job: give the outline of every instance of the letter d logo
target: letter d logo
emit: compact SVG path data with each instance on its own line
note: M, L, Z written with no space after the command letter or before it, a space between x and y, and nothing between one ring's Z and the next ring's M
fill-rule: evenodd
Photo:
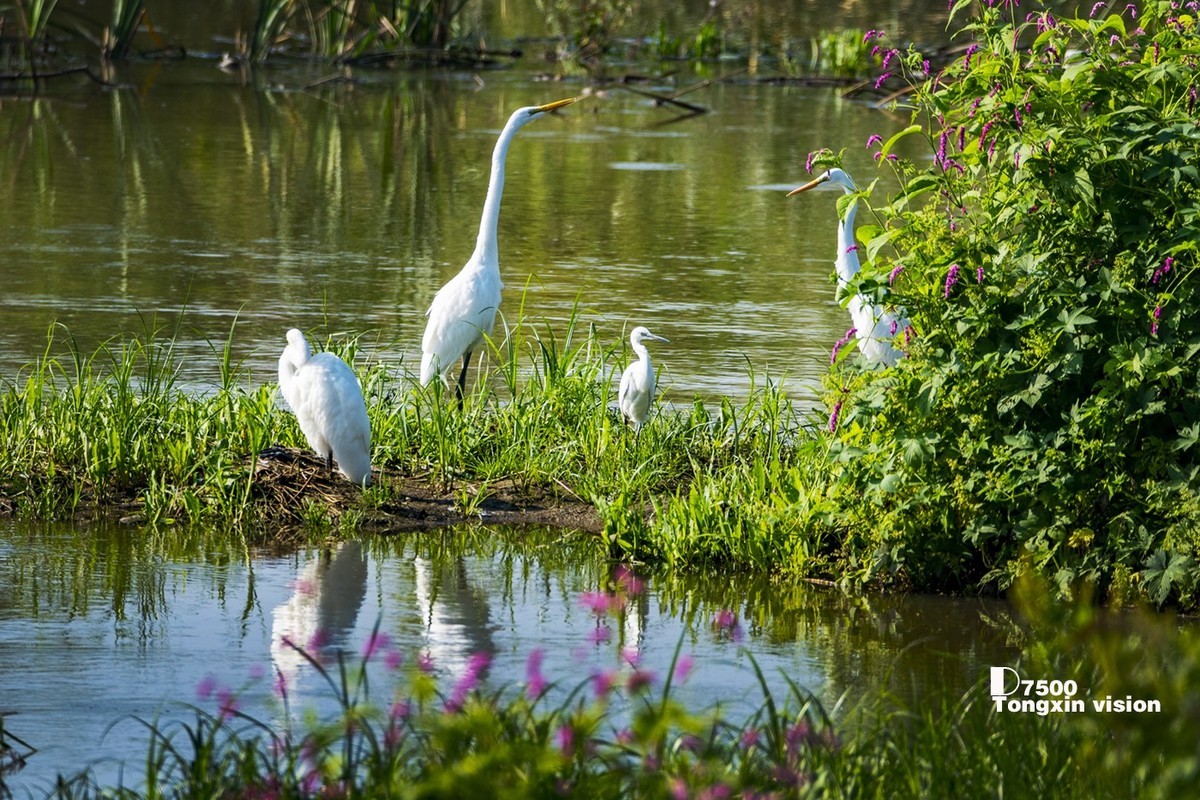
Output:
M1008 695L1015 691L1020 685L1020 677L1016 670L1008 667L996 667L994 666L990 668L990 693L993 698L1000 698ZM1012 674L1016 680L1013 689L1006 691L1004 687L1006 672Z

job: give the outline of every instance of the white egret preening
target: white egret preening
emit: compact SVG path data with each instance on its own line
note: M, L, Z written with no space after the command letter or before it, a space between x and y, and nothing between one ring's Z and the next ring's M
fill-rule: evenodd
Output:
M490 178L475 249L462 270L438 291L427 312L428 321L422 341L421 385L425 386L438 374L450 388L449 374L460 357L463 365L456 385L460 408L463 403L466 374L473 350L492 331L501 297L502 281L500 277L497 234L500 208L505 176L505 161L510 144L519 129L540 115L573 103L578 98L569 98L539 106L523 107L513 113L499 136L493 152Z
M335 460L340 472L352 482L365 488L371 481L370 447L371 443L370 427L364 398L359 383L350 367L334 353L323 352L313 355L303 334L297 328L287 331L288 344L279 360L279 386L284 398L295 415L310 446L331 470Z
M652 334L646 327L636 326L631 333L630 338L632 348L639 359L627 367L622 376L619 387L618 404L623 416L639 430L647 418L654 398L656 383L655 374L649 354L643 342L649 340L668 342L666 338Z
M891 343L898 331L902 331L910 324L901 310L891 311L861 294L856 294L849 299L848 307L860 350L869 363L894 366L904 354ZM835 264L839 289L845 289L860 269L854 230L857 201L847 207L844 218L838 222L838 249ZM788 196L804 192L826 182L840 186L847 195L856 192L857 188L850 176L840 168L831 168L813 180L789 192Z

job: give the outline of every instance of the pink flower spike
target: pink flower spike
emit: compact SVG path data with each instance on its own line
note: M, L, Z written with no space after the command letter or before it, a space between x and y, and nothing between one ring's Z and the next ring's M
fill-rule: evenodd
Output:
M585 592L580 595L580 602L582 606L588 609L597 616L601 617L620 606L619 599L609 593L597 591L595 592Z
M617 676L616 670L608 670L592 674L592 678L593 690L597 699L604 699L611 691L615 683Z
M424 652L417 655L417 667L419 671L425 674L431 674L434 670L434 663L431 654Z
M843 403L839 400L834 407L829 418L828 429L830 433L834 432L836 429L838 424L840 413Z
M1093 6L1089 14L1089 18L1094 18L1097 12L1108 4L1102 0L1101 2L1096 2Z
M587 639L590 644L597 645L604 644L612 640L612 632L607 626L599 625L588 633Z
M645 581L637 576L632 569L622 563L616 567L615 573L617 584L630 596L637 596L641 594L645 591Z
M648 687L653 683L655 676L653 672L636 668L629 676L627 680L626 687L631 694L635 694Z
M949 269L945 280L944 289L944 297L948 298L954 285L958 282L959 264L952 264Z
M688 654L683 654L676 662L674 673L674 680L678 682L684 682L693 670L694 666L694 657Z
M805 168L807 173L811 175L812 171L814 162L817 152L813 151L808 154L806 161Z
M872 134L868 139L866 145L866 149L869 149L876 144L881 144L883 141L882 136L878 134Z
M403 654L397 649L393 648L388 650L385 656L385 664L388 669L392 671L398 670L403 663L404 659Z
M206 700L212 696L217 687L217 679L213 674L209 673L204 676L198 683L196 687L196 694L199 699Z
M544 650L536 648L530 651L526 664L526 696L531 700L536 700L545 690L547 683L540 669L544 658Z
M574 732L570 726L564 724L558 728L557 733L558 742L560 750L565 754L569 754L573 752L574 748Z
M385 633L373 631L364 645L362 656L364 660L369 661L381 650L388 648L391 643L391 638Z

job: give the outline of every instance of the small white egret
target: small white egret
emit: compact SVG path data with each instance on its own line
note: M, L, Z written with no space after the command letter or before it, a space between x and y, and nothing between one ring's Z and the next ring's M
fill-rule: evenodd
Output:
M861 294L856 294L849 300L848 307L860 350L869 363L894 366L904 354L891 343L898 331L903 331L909 324L902 311L891 311ZM854 230L857 201L850 203L843 218L838 223L836 268L839 289L845 289L860 269ZM831 168L811 181L789 192L788 196L804 192L826 182L840 186L847 195L856 192L857 188L850 176L840 168Z
M279 386L284 398L295 415L310 446L331 470L334 460L343 475L358 486L369 486L371 479L370 447L371 443L370 426L364 399L360 386L351 368L336 354L325 352L312 355L308 342L298 329L290 329L287 333L288 344L279 360Z
M649 340L668 342L666 338L652 334L646 327L638 326L632 330L630 337L632 348L639 358L627 367L622 376L619 387L618 404L623 416L639 430L647 418L655 394L656 380L649 354L643 342Z
M461 271L442 287L435 296L427 312L428 321L422 340L421 386L427 386L436 374L450 387L449 374L460 357L463 365L456 385L460 408L463 403L466 374L473 350L493 329L503 286L499 270L497 231L505 174L505 164L508 148L519 129L540 115L573 103L578 98L570 98L539 106L523 107L513 113L499 136L493 152L490 178L475 250Z

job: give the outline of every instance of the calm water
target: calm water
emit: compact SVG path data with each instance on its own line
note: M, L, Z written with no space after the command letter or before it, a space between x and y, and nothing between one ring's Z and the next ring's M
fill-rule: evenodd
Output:
M229 337L252 382L271 381L287 327L298 326L318 334L358 334L364 355L410 371L418 356L425 311L436 289L460 268L473 249L495 136L514 108L580 93L582 83L548 83L518 69L484 74L359 72L356 83L305 89L321 72L269 72L246 84L206 61L130 66L120 74L121 88L103 91L90 84L55 83L46 97L0 99L0 282L0 378L8 380L43 351L51 324L63 324L87 353L107 337L159 324L180 341L184 383L203 385L217 381L215 348ZM523 292L526 323L562 331L572 311L614 345L639 323L672 340L655 351L668 399L746 395L750 369L787 380L798 399L811 398L832 344L848 327L848 315L834 301L835 198L831 191L784 199L785 191L803 182L806 153L819 147L846 148L847 168L865 184L879 175L864 144L871 133L889 134L906 122L821 90L732 81L688 95L712 112L685 120L617 88L524 128L510 151L500 230L501 268L507 288L501 312L510 327L519 321Z
M470 653L486 651L493 659L487 681L494 687L521 683L529 650L544 648L546 675L563 680L563 693L590 671L616 666L622 649L633 648L653 672L664 675L679 640L697 663L680 696L698 709L720 699L734 720L746 719L762 700L746 653L758 660L780 699L786 694L785 675L829 702L890 684L900 693L918 698L936 686L968 691L991 665L1012 662L1002 627L1009 614L1003 603L932 598L848 598L806 585L781 587L746 579L650 580L647 591L601 624L579 601L579 593L609 586L611 579L591 539L555 533L475 530L352 541L286 554L243 549L226 531L194 536L175 530L158 535L131 528L35 526L0 520L0 703L9 730L41 749L10 782L14 790L37 790L60 771L70 773L92 762L99 777L117 781L119 759L129 760L127 781L135 782L145 741L129 715L167 720L184 716L179 703L198 703L215 712L215 700L199 700L195 688L207 678L241 692L244 710L266 719L280 718L271 700L270 679L277 669L288 677L296 707L322 706L320 676L280 643L282 635L306 643L318 629L331 635L325 653L358 653L377 621L410 661L420 651L431 655L445 688L461 672ZM733 609L745 634L743 651L712 630L713 613ZM611 635L606 643L588 643L598 625ZM384 675L376 674L372 686L390 686Z

